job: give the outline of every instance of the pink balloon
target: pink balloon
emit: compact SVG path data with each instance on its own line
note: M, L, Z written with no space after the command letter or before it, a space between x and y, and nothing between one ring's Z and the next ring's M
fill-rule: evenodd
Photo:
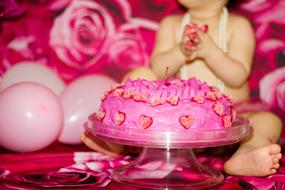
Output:
M0 93L0 144L4 147L10 150L20 152L29 152L39 150L46 147L56 140L61 132L63 116L62 108L58 97L49 89L36 83L28 82L23 83L17 83L7 88Z
M25 61L25 62L18 63L14 65L10 68L4 73L1 86L2 90L10 86L19 82L35 82L51 89L55 94L60 95L64 88L65 88L65 84L61 78L50 68L44 65L42 65L36 62L29 61Z
M87 75L79 78L74 81L67 86L61 95L60 99L63 107L64 115L64 126L61 134L59 138L59 142L70 144L77 144L81 143L80 136L83 131L83 125L85 121L87 121L89 115L99 109L99 105L101 101L101 97L102 93L111 87L111 85L116 82L110 78L106 76L100 75L93 75Z

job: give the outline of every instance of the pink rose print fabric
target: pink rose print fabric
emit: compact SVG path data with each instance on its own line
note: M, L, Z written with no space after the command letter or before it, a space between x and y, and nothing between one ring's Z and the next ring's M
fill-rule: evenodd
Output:
M81 1L72 1L60 16L55 19L50 32L50 37L49 44L55 51L59 59L71 67L82 70L84 70L97 62L107 50L110 39L115 33L115 24L111 17L108 13L106 9L99 4L88 0Z
M159 21L166 15L176 13L183 13L184 9L174 0L160 1L110 0L112 1L85 0L80 1L76 0L49 1L43 0L27 1L3 0L0 4L0 24L1 28L0 39L0 71L1 75L13 65L23 61L31 60L52 67L67 83L83 74L96 73L106 74L119 81L129 71L138 66L145 66L149 65L149 59ZM253 96L259 97L259 81L265 74L278 68L284 63L284 36L282 32L284 28L284 12L285 4L283 0L264 0L258 1L246 0L236 3L230 2L231 8L236 12L249 18L254 28L257 40L256 54L249 82Z
M149 57L153 45L155 33L158 27L159 17L155 19L142 16L148 11L146 7L138 7L142 4L137 1L131 2L124 0L114 0L106 2L91 0L35 1L29 1L18 5L16 1L10 0L5 0L5 10L13 10L16 5L19 7L15 13L10 11L9 16L18 15L13 22L9 22L8 17L3 17L2 29L0 36L0 73L3 73L13 65L23 61L32 60L52 67L64 80L68 82L83 74L98 73L108 75L119 81L123 76L127 72L136 67L141 66L147 66L149 63ZM165 5L161 6L159 5L162 15L168 14L178 9L175 1L169 4L171 8ZM155 2L147 1L148 5L155 5ZM137 8L144 8L138 12ZM143 15L137 14L135 13L143 13Z
M70 188L75 189L77 188L86 190L115 189L138 190L138 188L115 182L111 180L111 176L114 169L124 166L130 163L134 160L134 157L126 156L111 157L103 155L99 153L89 152L76 152L72 153L46 153L30 155L26 153L22 159L11 154L2 155L3 162L0 165L2 167L10 168L12 170L0 169L0 185L1 189L47 189L51 188L55 189ZM241 177L235 176L229 176L225 175L224 181L218 185L209 189L214 190L245 190L243 189L254 190L260 189L269 190L282 190L285 186L285 167L284 158L281 161L281 167L278 174L268 176L261 178L245 176ZM217 153L211 152L214 150L210 149L206 153L212 153L211 157L206 154L201 154L198 158L199 162L211 168L222 171L224 162L229 155L229 154L218 155ZM163 163L152 162L144 164L146 165L137 173L131 173L131 175L135 175L138 179L143 172L149 172L149 170L161 167L165 167ZM26 171L21 167L24 159L28 159L33 162L38 164L34 164L31 169L26 168ZM154 172L152 177L159 179L167 176L167 173L158 173ZM17 166L13 168L8 164L12 164L13 159L18 161ZM188 176L190 179L195 178L195 176ZM54 167L56 163L58 167Z
M261 99L268 103L273 109L278 109L278 110L283 112L283 117L285 114L285 67L281 67L281 68L269 73L263 77L260 81L260 95Z
M236 7L235 11L249 18L253 26L255 32L256 40L256 49L254 58L254 62L251 75L249 79L249 82L252 93L255 96L259 96L259 80L265 75L269 72L275 70L280 67L284 66L285 61L284 56L285 43L284 38L284 33L285 21L284 19L285 13L283 10L285 7L285 1L281 0L262 0L258 1L250 0L245 0Z
M111 181L109 176L114 168L130 163L130 157L117 156L117 158L113 158L98 153L86 152L76 152L72 153L59 153L55 154L53 153L35 154L37 155L26 154L24 159L20 159L14 156L6 157L2 157L2 161L1 166L6 165L10 170L0 169L0 187L5 189L9 188L14 189L18 189L59 188L67 188L94 189L106 187ZM19 165L26 159L28 159L35 164L29 166L33 168L27 168L25 173L15 172L21 168L16 169L16 167L12 168L9 164L9 160L17 159ZM59 167L64 166L66 167Z
M27 8L25 4L22 4L14 0L9 0L5 1L1 1L0 4L0 16L1 20L4 19L11 19L16 18L24 14L27 10Z

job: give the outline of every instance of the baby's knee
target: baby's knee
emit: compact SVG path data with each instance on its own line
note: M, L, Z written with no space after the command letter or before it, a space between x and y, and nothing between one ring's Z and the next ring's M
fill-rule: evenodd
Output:
M260 117L264 117L264 119L269 120L270 120L276 123L280 123L281 124L282 122L279 116L278 116L274 113L272 112L267 111L259 113L261 114Z
M264 112L259 112L254 114L253 119L258 122L262 122L269 123L273 126L280 127L282 127L282 121L279 116L272 112L266 111L262 111Z
M136 80L134 79L139 79L154 80L158 79L154 72L149 68L147 67L139 67L131 71L124 76L123 81L124 82L129 79Z

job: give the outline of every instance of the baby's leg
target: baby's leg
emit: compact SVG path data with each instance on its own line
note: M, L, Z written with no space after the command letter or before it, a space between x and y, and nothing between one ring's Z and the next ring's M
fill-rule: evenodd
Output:
M248 117L253 128L253 135L247 138L242 141L240 146L234 154L225 164L224 168L226 173L233 175L259 176L264 176L276 173L279 166L279 161L281 158L281 149L280 145L276 144L280 136L282 128L282 122L277 116L272 113L268 112L259 112L249 115Z

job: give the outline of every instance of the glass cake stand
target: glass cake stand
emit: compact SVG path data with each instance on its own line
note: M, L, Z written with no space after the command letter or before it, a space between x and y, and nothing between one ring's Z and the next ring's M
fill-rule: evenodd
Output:
M85 125L86 130L93 135L104 140L115 143L133 146L143 147L143 149L137 158L131 163L115 170L112 175L113 180L130 185L143 188L152 189L202 189L214 186L222 182L224 178L223 174L219 171L213 170L198 162L192 148L199 148L220 146L232 144L238 142L251 133L252 129L246 119L239 117L235 122L233 127L227 129L213 130L200 130L190 129L181 132L163 131L153 131L142 129L128 129L121 127L114 127L106 126L98 122L92 122L91 125Z

